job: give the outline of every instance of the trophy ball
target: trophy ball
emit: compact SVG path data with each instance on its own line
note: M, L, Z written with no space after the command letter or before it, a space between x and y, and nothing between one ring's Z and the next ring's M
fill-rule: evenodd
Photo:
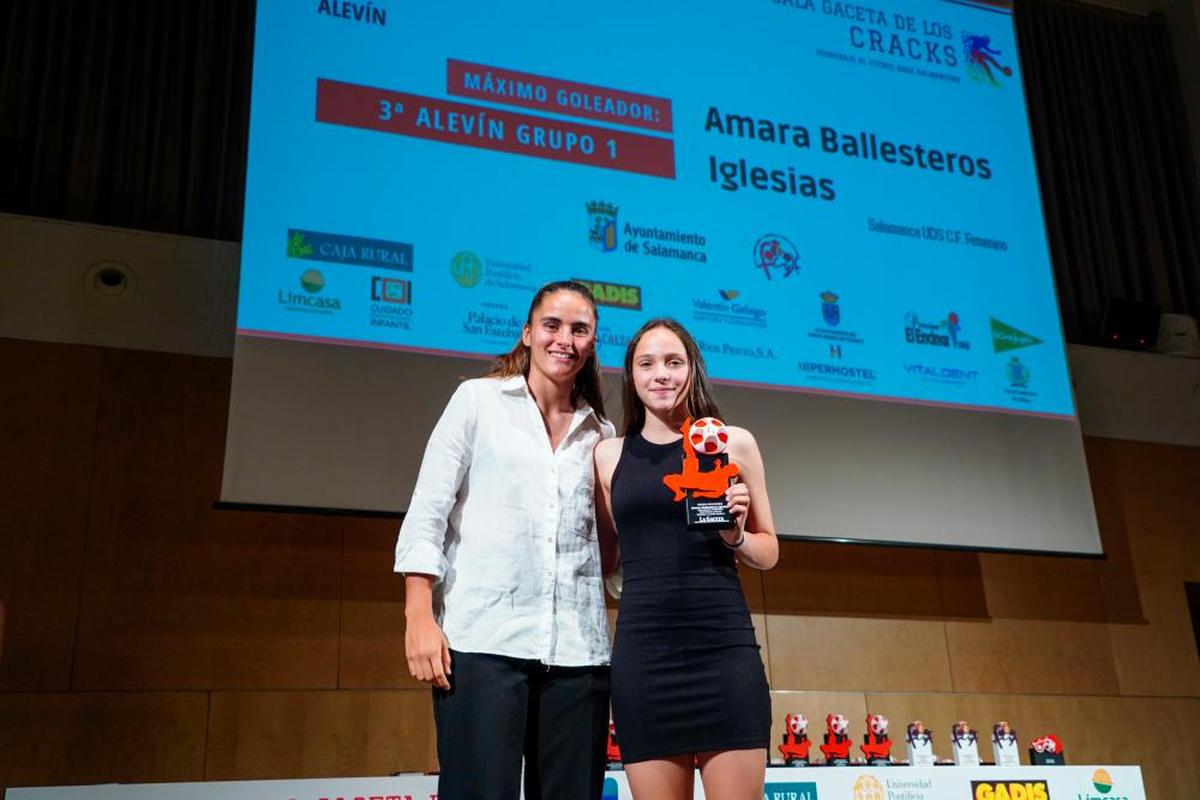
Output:
M883 736L888 733L889 725L889 720L884 716L880 714L877 714L868 716L868 721L871 732L877 736Z
M792 734L798 736L806 732L808 726L808 722L806 718L803 714L788 714L786 718L788 728Z
M848 720L844 715L838 714L831 714L827 716L827 726L830 731L838 735L845 735L848 729Z
M728 430L722 421L714 417L704 417L693 422L689 430L688 438L694 449L698 452L703 454L712 455L725 452L728 441Z

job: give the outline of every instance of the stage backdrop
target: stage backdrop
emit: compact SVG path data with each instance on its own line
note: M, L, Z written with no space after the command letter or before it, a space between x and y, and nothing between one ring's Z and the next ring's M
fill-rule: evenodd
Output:
M260 0L257 19L250 150L233 395L223 496L229 501L397 511L405 508L426 434L458 379L484 370L483 359L512 347L539 284L572 277L589 283L601 304L600 355L605 367L619 367L629 335L649 317L667 314L683 322L699 341L730 422L752 428L763 444L782 534L1083 553L1100 550L1056 306L1010 7L957 0L713 3L654 7L618 0L598 9L535 1L507 7L471 2L294 3Z

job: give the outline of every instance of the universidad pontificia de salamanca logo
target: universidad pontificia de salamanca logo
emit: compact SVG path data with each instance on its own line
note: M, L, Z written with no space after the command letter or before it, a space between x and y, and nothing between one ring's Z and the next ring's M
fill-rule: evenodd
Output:
M619 207L613 203L598 200L585 203L588 221L587 236L589 244L600 253L610 253L620 249L629 254L663 258L687 262L707 262L706 237L700 233L672 227L627 220L622 224L618 222Z

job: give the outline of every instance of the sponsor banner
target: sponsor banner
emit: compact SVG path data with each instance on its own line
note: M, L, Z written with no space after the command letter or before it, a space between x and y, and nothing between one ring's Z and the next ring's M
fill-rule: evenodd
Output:
M451 59L447 60L447 90L449 94L542 110L564 115L589 118L617 124L669 133L672 129L671 100L513 70Z
M409 93L318 78L316 118L321 122L534 157L665 178L675 178L674 142L668 139L439 99Z
M413 246L408 243L290 228L287 232L287 257L293 258L412 272L413 268Z
M635 310L642 310L642 298L641 287L594 280L583 278L572 279L589 287L598 306L602 306Z
M1087 766L1044 767L924 767L768 768L764 787L763 800L1147 800L1139 766ZM437 776L401 775L382 778L357 778L99 785L7 789L7 800L331 800L338 798L372 800L437 800ZM602 800L632 800L625 772L615 771L607 774L602 789ZM703 785L697 774L693 797L697 800L704 798Z

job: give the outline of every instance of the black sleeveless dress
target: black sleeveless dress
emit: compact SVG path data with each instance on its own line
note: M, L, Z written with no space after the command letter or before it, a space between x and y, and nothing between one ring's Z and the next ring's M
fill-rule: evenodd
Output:
M768 748L771 717L769 692L755 634L736 570L733 551L724 546L718 534L687 531L682 504L661 481L665 475L682 471L681 441L654 445L638 434L625 437L622 453L611 480L612 509L619 536L624 575L611 666L613 716L623 762L630 763L668 756L720 750Z

